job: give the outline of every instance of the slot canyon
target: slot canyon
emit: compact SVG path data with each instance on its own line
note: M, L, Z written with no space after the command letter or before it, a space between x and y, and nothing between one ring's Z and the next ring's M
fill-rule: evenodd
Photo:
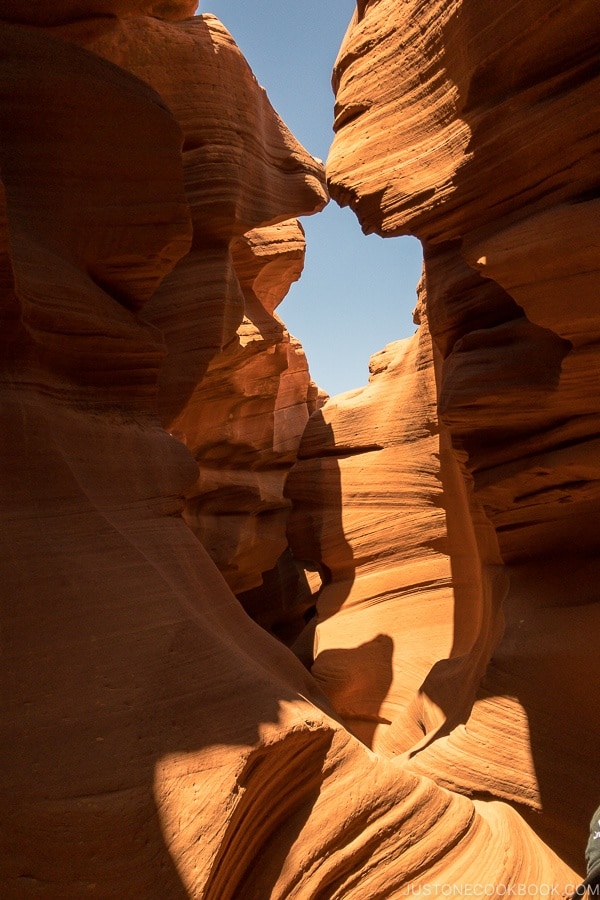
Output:
M415 896L570 896L584 876L590 817L600 802L600 301L600 18L597 0L359 0L334 64L331 115L335 133L325 165L307 152L281 120L225 25L193 0L6 0L0 3L1 347L2 691L0 793L0 898L156 900L379 900ZM319 214L328 202L351 208L366 235L418 237L425 253L411 337L391 342L370 360L368 385L330 398L311 378L305 352L275 310L302 273L306 244L301 217ZM344 353L333 334L330 353Z

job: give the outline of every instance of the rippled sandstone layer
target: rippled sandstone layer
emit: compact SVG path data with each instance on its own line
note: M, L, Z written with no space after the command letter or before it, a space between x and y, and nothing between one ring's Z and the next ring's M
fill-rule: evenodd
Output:
M389 898L434 885L555 885L562 894L574 873L538 839L509 805L461 797L415 770L395 750L420 728L436 736L445 719L442 701L413 698L416 686L452 642L458 663L454 681L461 711L469 707L490 644L502 586L496 587L497 553L487 520L473 523L477 502L466 488L437 414L433 375L441 363L423 325L417 341L375 364L384 382L394 374L418 394L402 433L418 454L410 520L422 524L410 551L389 554L408 584L420 585L409 566L421 567L445 623L404 668L412 680L379 727L382 751L374 753L348 729L323 676L312 677L290 652L247 618L202 542L218 556L223 540L211 542L222 510L280 514L273 471L291 466L303 421L317 402L299 351L272 314L282 289L297 275L300 236L293 218L319 210L326 200L321 167L299 146L272 109L226 30L211 15L189 20L190 3L63 3L36 7L15 1L6 6L2 28L0 164L6 199L2 233L2 481L3 683L1 796L6 834L0 857L2 897L294 898ZM228 579L255 578L282 551L279 523L272 547L250 572L239 520L231 531L231 554L217 560ZM469 553L448 531L435 469L438 442L451 471L460 523L470 526ZM464 555L466 596L477 616L451 631L447 617L460 615L449 581L453 552ZM388 428L378 443L408 471L411 457ZM255 382L256 343L273 362L265 391ZM212 412L213 388L221 381L231 432ZM302 452L308 459L323 436L309 423ZM381 624L381 659L389 658L390 636ZM314 412L325 431L338 414ZM348 555L343 547L338 577L350 575ZM425 603L415 597L420 626L426 626ZM263 433L264 407L273 415L272 431ZM253 487L242 475L256 465ZM392 656L397 685L404 674ZM416 705L424 723L415 730Z
M346 708L338 698L345 671L330 673L326 658L332 634L342 626L347 649L363 645L361 618L379 618L378 629L395 640L388 667L393 674L373 740L389 753L409 750L409 767L466 794L507 799L571 864L580 865L588 822L600 793L600 777L594 750L600 734L600 722L589 699L600 687L595 660L600 622L597 588L600 481L598 446L600 369L598 152L599 26L593 3L560 1L499 3L470 0L360 2L334 71L337 134L326 167L333 197L354 209L366 232L418 235L425 251L418 343L430 345L434 367L420 377L434 395L436 415L425 414L439 431L439 465L413 455L413 480L428 490L424 500L446 516L446 543L434 531L422 536L413 524L414 497L393 495L393 480L378 477L377 468L389 446L404 439L415 390L377 373L365 392L322 411L341 447L356 445L347 423L361 416L360 444L376 444L383 428L385 445L364 462L358 494L342 477L349 462L340 461L341 501L349 524L346 574L354 586L334 616L327 598L340 576L325 590L317 633L316 677L342 713ZM452 575L448 606L430 604L430 625L406 641L415 604L401 579L381 597L378 584L390 575L385 555L415 558L415 539L431 574L440 550ZM414 700L400 695L410 682L395 675L421 659ZM437 641L445 634L447 662L439 662L420 680ZM370 707L385 688L381 677L374 693L366 686L354 706ZM359 507L370 507L377 527L355 531ZM310 445L311 457L330 456L329 439L320 437ZM421 742L407 747L406 708ZM368 570L378 572L372 591L360 588ZM394 740L396 715L402 723L402 741ZM432 489L430 472L441 480L441 491ZM439 599L444 587L427 576ZM498 608L506 620L500 641ZM459 567L466 554L471 570ZM457 504L457 488L468 500Z

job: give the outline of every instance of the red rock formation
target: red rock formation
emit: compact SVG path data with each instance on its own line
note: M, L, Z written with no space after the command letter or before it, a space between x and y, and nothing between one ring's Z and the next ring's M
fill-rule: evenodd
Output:
M600 794L600 781L594 752L600 726L588 700L600 688L595 664L599 611L594 583L597 569L600 473L597 461L599 320L595 308L598 272L598 104L598 22L590 2L433 2L360 2L335 68L337 135L327 164L332 196L355 209L365 231L386 235L417 234L425 245L424 300L433 341L440 427L448 432L456 461L465 467L465 486L473 485L470 515L457 519L468 548L473 539L468 519L484 511L488 525L474 532L482 561L489 559L490 525L511 586L505 603L506 631L492 658L467 722L412 756L410 766L461 792L503 797L516 804L544 838L575 865L580 861L588 820ZM361 429L361 443L372 444L385 421L387 441L394 441L389 409L397 409L399 440L405 432L405 391L398 380L390 389L384 415L372 404L370 429ZM493 604L466 602L455 587L454 620L466 618L490 641L496 629ZM421 689L442 711L449 732L464 701L464 691L445 692L429 678ZM387 540L404 547L412 502L399 497L390 516L400 520ZM394 635L411 586L397 579L397 596L381 632ZM439 469L450 537L454 500L443 465ZM428 652L449 620L442 615L425 635ZM364 540L349 538L359 582ZM364 632L344 630L344 647L360 647ZM391 661L395 672L405 665L405 642ZM316 631L333 634L339 625L329 617ZM363 414L366 393L345 403ZM387 496L387 492L374 491L371 502L376 508ZM414 725L429 730L417 706ZM338 687L320 679L335 701ZM342 495L342 506L355 503L353 493ZM361 602L372 605L379 597L376 590ZM417 449L415 472L423 465ZM323 618L330 613L325 594Z
M226 442L222 419L199 430L194 411L206 414L223 360L226 385L236 386L243 415L230 451L252 446L239 470L260 471L254 495L270 504L269 466L289 465L310 394L299 353L280 330L270 308L298 267L298 231L286 224L283 258L272 260L274 227L325 203L321 167L297 144L272 109L226 30L211 16L185 21L188 3L55 4L50 10L11 3L2 26L0 163L7 200L2 246L2 389L4 416L0 562L5 595L1 791L5 838L0 849L0 894L5 898L170 897L392 898L427 886L547 885L562 893L574 876L506 804L475 802L369 750L347 730L304 666L245 615L206 550L182 518L186 497L205 497L206 460ZM253 371L256 338L295 365L273 394L235 376L234 366ZM467 661L456 681L467 703L492 620L482 613L476 628L464 617L460 646ZM425 553L424 535L414 542L413 560L428 569L448 614L448 547ZM435 451L431 428L415 419L403 433L417 438L420 489L440 498L428 466ZM409 384L421 365L427 410L434 409L426 337L397 364ZM414 660L418 676L449 643L447 629L436 646ZM272 436L252 414L255 397L274 411ZM382 453L409 466L388 430ZM192 507L185 515L204 536L215 523L199 522ZM433 732L443 719L423 703ZM442 515L433 513L435 532L444 540ZM412 554L390 554L400 569ZM475 570L489 560L479 544ZM245 559L237 537L232 558Z
M309 415L316 409L319 397L317 386L310 380L304 351L273 312L292 282L300 276L304 257L304 234L296 220L249 232L233 245L233 262L244 297L244 317L234 336L212 361L181 415L167 425L182 433L200 467L197 482L188 492L185 519L207 549L235 594L262 585L262 574L272 569L287 548L286 524L290 503L282 496L285 478L296 457L298 444Z
M290 524L291 547L299 557L319 561L328 574L320 595L313 673L351 730L377 751L390 757L409 750L427 734L469 710L474 690L500 628L499 609L505 588L492 529L480 523L482 551L478 550L473 518L476 513L449 445L447 431L438 419L430 338L425 317L415 338L392 344L371 360L371 381L367 388L336 397L309 421L286 489L295 507ZM431 704L418 698L422 684L438 661L450 659L430 686Z
M2 20L10 23L43 26L53 26L71 23L76 20L108 16L117 16L121 18L132 18L140 16L149 16L159 19L176 21L186 19L194 15L198 5L197 0L94 0L93 4L85 0L54 0L53 4L45 3L33 5L25 0L4 0L2 11Z
M194 313L198 294L185 294L192 267L206 272L205 283L216 285L220 302L198 289L217 310L217 322L240 296L226 240L253 226L317 208L325 201L318 168L287 134L246 69L225 66L217 84L230 77L263 111L271 159L254 164L260 184L231 183L230 232L211 245L207 236L195 246L193 190L196 158L182 168L180 127L160 96L127 70L56 36L6 25L2 31L2 167L8 222L3 241L3 519L2 569L6 606L3 629L7 649L3 679L3 806L2 896L17 897L32 892L62 898L96 890L103 896L179 896L185 885L196 896L212 874L235 774L259 739L259 723L278 722L278 699L314 693L301 667L246 618L180 515L183 492L197 476L190 452L159 427L157 376L173 337L166 320L163 333L153 324L162 296L182 295L180 305ZM198 781L190 822L201 812L202 851L187 865L182 857L197 841L192 832L172 835L168 826L173 794L185 809L183 760L189 752ZM202 39L190 48L207 67L214 53L204 21L187 24ZM202 327L186 358L199 356L216 343L214 329ZM235 758L227 785L202 777L214 753L223 773ZM84 22L86 35L124 25L99 19ZM145 20L136 24L161 37L158 23ZM215 667L228 675L209 688ZM239 189L259 191L259 199L245 198ZM213 750L231 741L232 754ZM296 687L285 686L288 668ZM225 711L231 701L241 712ZM231 44L231 59L242 59ZM222 230L225 212L214 224ZM182 364L179 385L188 375Z
M289 200L291 211L312 211L323 204L320 165L301 148L276 115L226 30L214 17L208 16L171 25L143 18L64 27L63 35L130 69L153 85L167 102L184 130L183 160L185 181L194 224L193 249L145 309L145 316L165 334L169 352L161 373L159 402L163 424L173 434L181 435L200 466L199 478L188 494L186 517L236 593L260 585L263 573L273 568L286 548L285 525L289 503L283 499L283 484L309 413L314 410L318 392L310 380L302 351L272 314L302 270L305 237L295 221L286 222L280 195L292 185L297 193ZM230 95L235 88L238 106L231 108ZM174 80L171 68L176 57L179 75ZM270 164L266 171L261 159L266 153Z

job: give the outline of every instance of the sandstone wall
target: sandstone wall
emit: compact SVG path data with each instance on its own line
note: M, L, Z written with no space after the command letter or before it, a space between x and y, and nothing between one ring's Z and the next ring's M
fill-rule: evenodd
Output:
M598 180L598 19L589 2L396 2L360 2L335 67L337 133L327 165L332 196L355 209L365 232L418 235L426 250L422 293L435 363L430 373L437 402L440 464L431 471L440 478L449 544L437 544L453 574L460 551L452 541L453 529L462 550L484 564L484 583L499 560L508 579L504 636L491 657L470 715L465 715L464 690L446 689L430 676L421 683L421 702L433 701L445 722L435 743L427 739L412 749L410 767L464 793L509 799L550 843L575 865L580 858L588 823L600 793L596 752L600 722L590 698L599 689L595 661L600 623L597 588L600 469L597 443L599 368L598 270L600 265ZM415 644L437 656L439 629L453 626L454 644L445 656L468 653L478 631L483 661L498 638L497 606L506 590L495 572L495 585L477 597L472 571L466 598L459 583L449 590L449 609L430 607L431 623ZM370 431L360 439L368 444L384 425L389 441L403 440L414 392L397 379L387 388L385 409L375 398L379 376L365 393L346 402L348 421L373 391ZM409 554L417 533L412 522L412 498L396 498L388 517L388 535L381 543ZM415 607L400 579L393 594L384 634L403 634ZM373 485L358 494L384 519L392 480L382 489L376 470L382 450L361 478ZM461 469L469 501L459 511L443 460L444 445ZM364 569L364 537L348 532L355 590ZM317 656L316 669L327 692L337 701L338 684ZM325 597L316 640L337 630ZM407 640L399 641L391 663L395 672L407 664ZM414 717L414 736L431 729L419 706ZM360 647L362 628L344 632L347 647ZM381 608L377 587L359 602ZM352 507L356 493L342 489L342 507ZM413 472L424 481L422 463L416 455ZM396 701L393 681L382 708ZM380 554L375 565L388 573Z
M372 386L312 414L285 500L279 495L307 415L320 404L299 349L272 312L301 265L302 237L294 218L319 210L327 199L321 166L300 147L268 103L229 34L212 15L189 20L190 3L61 3L35 7L15 0L6 5L0 30L0 163L5 196L2 236L2 528L3 642L0 891L1 897L280 898L389 898L430 885L552 885L563 896L576 875L507 805L463 796L481 791L477 770L466 785L465 762L479 757L454 745L442 734L467 716L496 637L503 594L500 529L486 516L468 446L456 455L457 427L439 398L450 382L428 266L419 336L375 360ZM299 556L311 522L310 549L323 546L330 618L322 621L314 678L291 653L246 616L208 551L237 590L253 584L281 553L284 507L299 493L292 541ZM532 616L513 656L523 685L532 683L533 648L548 647L557 634L543 609L526 602ZM405 5L380 3L367 10L372 26L401 29ZM355 661L357 691L331 691L329 673L343 670ZM366 465L379 465L387 488L377 501ZM553 363L573 338L561 335L546 348ZM373 504L391 510L387 539ZM219 530L226 515L232 519L227 553ZM481 691L473 709L489 728ZM410 614L420 642L398 612L398 603ZM406 418L398 414L397 387L406 400ZM347 423L355 402L357 435ZM323 488L310 492L303 471ZM404 661L398 651L410 642L414 650ZM515 555L510 564L536 576ZM403 517L412 538L401 543ZM512 747L524 733L512 727Z

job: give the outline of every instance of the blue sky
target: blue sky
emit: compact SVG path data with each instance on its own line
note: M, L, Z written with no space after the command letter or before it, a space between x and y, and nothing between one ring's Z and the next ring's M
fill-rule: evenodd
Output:
M368 358L392 341L415 333L411 313L416 301L415 291L421 268L421 250L417 239L364 236L353 213L332 201L321 214L301 219L308 240L304 273L277 310L289 329L304 345L313 379L331 395L364 385L368 380ZM274 106L293 133L311 154L325 160L332 140L333 102L330 72L355 7L354 0L201 0L198 11L215 13L232 34Z

